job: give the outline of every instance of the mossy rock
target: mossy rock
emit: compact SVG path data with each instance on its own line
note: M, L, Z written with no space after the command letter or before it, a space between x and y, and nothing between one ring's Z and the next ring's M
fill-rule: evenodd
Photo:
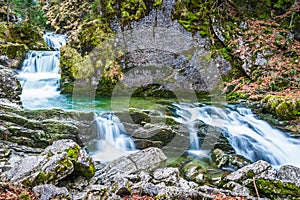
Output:
M131 118L135 124L141 124L142 122L146 123L150 123L151 121L151 117L146 113L140 110L132 108L128 108L130 109L128 110L131 117Z
M287 120L296 119L300 117L300 100L292 99L294 98L288 98L279 96L275 96L267 95L263 100L264 104L263 111L265 112L269 112L273 114L278 118L281 120Z
M26 45L22 44L17 44L14 43L10 44L1 44L0 47L0 54L2 55L6 55L8 58L13 59L22 59L24 58L27 51L28 51L28 47Z
M272 180L258 179L254 182L256 182L256 186L260 195L260 197L265 197L273 199L283 198L288 199L298 199L300 196L300 187L299 187L294 184L277 180ZM251 182L246 186L249 188L253 190L253 194L255 194L254 191L254 187L253 182Z

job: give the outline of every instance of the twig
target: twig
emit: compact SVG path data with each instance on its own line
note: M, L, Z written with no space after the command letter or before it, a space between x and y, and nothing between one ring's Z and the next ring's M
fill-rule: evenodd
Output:
M257 197L258 200L260 198L256 184L255 178L253 176L253 182L256 193Z

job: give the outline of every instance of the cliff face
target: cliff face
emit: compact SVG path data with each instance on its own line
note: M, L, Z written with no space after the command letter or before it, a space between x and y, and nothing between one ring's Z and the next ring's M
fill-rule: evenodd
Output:
M98 95L110 95L114 90L118 92L128 89L127 94L134 90L136 95L162 95L161 91L168 91L171 96L183 89L208 92L215 87L217 82L228 81L243 77L255 85L263 85L253 91L244 89L240 90L233 87L237 83L231 83L226 92L231 92L228 98L243 97L249 96L240 93L248 93L256 98L255 94L271 91L282 91L290 87L290 82L293 88L297 88L299 83L296 75L299 71L298 66L299 46L297 28L299 24L299 1L286 1L283 5L282 1L262 1L258 3L254 1L225 1L221 2L205 1L174 1L170 0L160 1L115 1L111 0L90 2L82 0L74 0L50 4L46 9L50 25L58 32L65 32L69 37L68 46L62 50L62 76L63 92L71 93L74 84L78 86L89 84L91 89L96 88ZM155 66L159 72L155 73L148 69L138 69L146 66ZM282 72L277 69L284 65L286 70ZM167 84L162 84L166 79L171 81ZM73 53L78 56L70 58ZM115 87L116 82L121 86ZM242 84L240 88L246 86Z
M102 1L76 0L69 1L48 1L43 3L43 8L48 19L48 28L60 33L65 33L68 37L68 45L61 49L62 92L70 94L107 96L114 95L163 96L192 96L196 93L204 92L226 97L229 101L244 98L259 100L263 99L265 103L264 110L270 110L280 118L285 119L293 113L291 117L296 119L299 115L299 75L299 32L300 22L298 1L274 1L266 0L258 2L254 1L220 1L154 0L125 1L109 0ZM0 54L5 55L12 60L9 67L18 68L28 49L47 49L42 37L42 32L24 25L14 25L1 22L0 27ZM276 95L276 103L270 100L275 98L265 98L267 94ZM4 20L5 9L1 9Z

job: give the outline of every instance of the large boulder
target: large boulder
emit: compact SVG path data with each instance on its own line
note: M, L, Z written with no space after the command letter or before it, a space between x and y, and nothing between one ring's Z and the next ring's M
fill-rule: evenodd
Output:
M89 177L93 176L95 172L94 163L91 157L88 156L85 150L81 149L80 146L71 140L61 140L55 142L50 146L45 149L44 152L37 156L28 156L17 161L13 163L12 168L1 175L1 180L8 181L18 183L28 186L33 186L47 183L56 185L60 180L73 173Z

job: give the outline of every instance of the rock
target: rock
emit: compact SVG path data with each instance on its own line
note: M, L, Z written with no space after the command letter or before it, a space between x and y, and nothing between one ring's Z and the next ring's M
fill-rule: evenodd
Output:
M43 156L32 156L26 157L17 162L13 164L12 169L7 172L7 174L2 175L4 180L16 182L20 183L27 186L31 186L38 185L42 183L50 183L57 184L59 180L63 179L63 178L72 173L74 169L72 162L68 158L66 153L60 153L62 154L57 154L51 157Z
M299 188L300 186L300 168L293 166L289 165L285 165L281 167L279 171L278 178L281 180L287 181L296 184Z
M226 166L228 164L229 160L229 155L225 154L225 152L220 149L215 149L212 153L212 155L211 156L213 161L215 161L219 169L220 168L223 166Z
M131 118L135 124L141 124L142 122L145 123L150 123L151 121L151 120L150 116L146 113L142 111L135 109L129 109L129 113Z
M72 162L74 166L74 172L82 176L91 177L94 175L95 171L94 161L92 159L87 153L85 150L81 149L81 148L78 144L71 140L66 139L64 140L55 141L52 145L48 147L44 150L44 154L49 155L47 156L52 155L59 154L62 152L66 152L68 156L68 157Z
M142 150L132 154L126 157L122 157L118 159L113 161L106 167L102 170L102 175L100 175L101 182L106 182L119 176L120 177L130 174L139 172L140 171L150 172L164 165L167 159L167 158L160 149L156 148L147 148L149 149Z
M250 196L250 192L248 188L244 186L242 186L242 185L232 181L231 181L224 185L224 188L228 188L229 189L233 192L245 197L249 197Z
M73 172L83 176L93 176L95 172L95 169L93 161L87 154L84 150L81 149L79 145L74 142L70 140L60 140L62 141L57 141L52 145L46 148L44 152L40 155L36 156L28 156L17 161L12 164L12 167L13 168L1 175L1 178L7 181L11 181L20 183L27 186L33 186L38 185L44 183L48 183L56 185L59 181L63 179L67 176L73 173Z
M160 147L164 146L171 142L174 137L179 134L174 127L167 125L163 123L148 123L143 126L135 126L131 124L125 123L124 124L124 125L128 133L132 133L130 134L134 139L142 141L140 142L141 147L146 146L147 146L147 141L151 141L152 144L156 144ZM140 146L137 146L137 148L140 148Z
M61 188L55 186L50 184L44 184L46 185L41 185L33 187L33 189L32 189L35 195L38 199L43 200L60 199L67 200L71 199L68 191L65 187Z
M204 171L205 171L202 167L201 163L196 161L190 161L192 162L188 162L182 169L184 177L186 180L193 181L199 184L203 184L205 180L205 175Z
M162 168L155 170L153 173L153 178L156 180L154 181L163 182L167 185L174 185L178 184L179 180L179 170L176 168Z
M231 181L239 183L249 178L259 175L263 172L270 170L272 170L272 168L270 164L264 161L260 160L250 165L248 165L234 172L233 172L227 176L225 178L226 181Z
M251 164L251 161L247 159L240 155L232 154L225 153L223 150L219 149L215 149L212 153L212 155L211 156L213 161L217 163L218 168L227 167L238 169L240 168L248 165Z
M94 117L94 113L67 112L59 109L25 111L13 106L0 104L0 116L2 120L2 127L0 130L0 139L5 140L19 144L37 148L44 148L54 141L62 139L71 139L81 145L85 142L87 142L97 137L96 124L93 123Z
M16 74L13 70L5 69L6 68L2 69L0 67L0 98L2 99L6 99L10 102L15 103L21 105L20 95L22 90L19 82L17 79Z
M274 169L268 163L264 161L258 161L250 165L244 167L230 174L223 179L223 181L228 182L222 187L228 189L239 194L248 198L248 196L256 196L256 191L255 187L256 185L260 197L266 198L277 199L296 199L300 197L299 175L298 177L299 168L291 166L283 166L279 173Z

